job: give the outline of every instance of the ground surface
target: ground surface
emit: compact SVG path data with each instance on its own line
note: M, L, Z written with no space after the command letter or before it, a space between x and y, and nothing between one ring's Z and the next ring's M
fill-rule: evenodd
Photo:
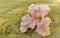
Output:
M0 0L0 38L60 38L60 1L58 0ZM24 34L20 32L19 28L20 24L19 26L21 20L20 20L22 16L26 14L27 13L27 9L28 7L31 3L38 4L48 4L50 6L51 10L49 14L50 18L51 16L52 21L50 25L51 31L51 35L47 36L48 37L43 37L40 35L39 35L35 32L31 30L28 31L30 32L24 33Z

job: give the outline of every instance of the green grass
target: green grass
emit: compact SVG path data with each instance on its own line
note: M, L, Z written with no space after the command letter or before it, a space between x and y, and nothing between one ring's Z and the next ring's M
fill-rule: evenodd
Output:
M57 2L57 0L24 0L26 1L22 0L0 0L0 38L60 38L60 2ZM51 10L49 14L50 18L51 16L52 21L50 25L51 31L51 35L47 36L48 37L43 37L35 32L31 30L30 30L26 33L24 33L24 34L20 32L19 28L20 26L20 21L22 20L20 20L22 16L23 16L27 13L27 9L28 7L31 3L38 4L48 4L50 6Z

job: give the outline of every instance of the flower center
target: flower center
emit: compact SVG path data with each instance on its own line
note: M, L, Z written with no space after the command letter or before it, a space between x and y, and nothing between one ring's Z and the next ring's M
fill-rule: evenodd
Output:
M36 13L35 18L36 20L40 21L41 19L40 13Z

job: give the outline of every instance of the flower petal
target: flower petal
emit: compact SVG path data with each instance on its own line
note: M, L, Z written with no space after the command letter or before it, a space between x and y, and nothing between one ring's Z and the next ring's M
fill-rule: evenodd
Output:
M45 36L50 35L50 31L49 24L51 23L51 19L48 17L46 17L42 20L40 20L42 21L37 23L37 27L35 31L39 34L43 36Z
M28 27L31 27L29 28L34 29L36 25L36 20L33 20Z
M20 27L20 31L23 33L27 31L27 27Z
M34 20L34 18L36 13L35 12L35 6L36 8L35 4L31 4L28 8L28 14L29 12Z
M31 4L28 8L28 13L33 13L35 9L35 4Z
M47 16L50 10L49 6L46 4L41 4L39 5L41 16L42 18L46 16L46 14Z
M22 17L24 18L20 19L23 21L20 23L20 31L23 32L27 32L25 31L29 28L28 27L32 20L32 19L28 14Z
M26 21L24 22L28 21L31 21L32 19L30 15L28 14L26 14L26 15L22 17L21 21Z
M48 5L46 4L40 4L39 7L41 10L45 10L50 11L50 9Z
M50 17L45 17L44 19L44 23L49 26L49 25L51 22L51 21Z

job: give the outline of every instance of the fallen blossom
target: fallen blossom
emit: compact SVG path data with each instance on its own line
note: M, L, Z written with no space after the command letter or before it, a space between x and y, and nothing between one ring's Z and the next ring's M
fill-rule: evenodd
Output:
M26 32L28 28L31 28L33 30L35 27L36 26L35 32L36 32L42 36L46 36L50 35L50 30L49 25L51 22L51 21L50 17L46 16L46 14L47 16L50 10L49 6L45 4L31 4L28 8L28 13L30 14L26 14L26 15L22 17L20 25L20 30L22 33Z

